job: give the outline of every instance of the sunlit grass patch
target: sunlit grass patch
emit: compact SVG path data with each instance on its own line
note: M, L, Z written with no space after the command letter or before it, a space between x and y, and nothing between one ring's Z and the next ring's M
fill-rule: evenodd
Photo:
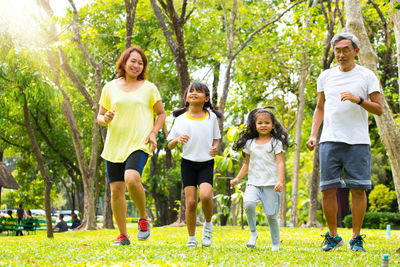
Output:
M355 253L350 251L344 246L333 252L327 253L320 250L323 238L319 236L325 233L326 229L281 228L281 246L279 252L272 252L270 235L267 227L258 227L258 238L256 248L252 249L245 248L250 233L247 228L243 230L238 227L226 226L228 227L214 227L212 247L191 249L186 247L187 235L186 227L167 227L151 228L151 236L150 240L142 242L136 240L136 227L129 229L133 245L120 247L110 247L118 234L117 230L104 230L81 232L71 232L56 234L54 239L47 239L45 231L40 231L35 235L19 237L9 236L0 236L0 265L22 266L26 265L49 266L59 265L68 266L127 266L136 265L175 266L258 266L263 265L296 266L378 266L381 262L382 254L390 254L390 265L395 266L400 265L400 255L395 252L400 246L399 231L392 231L392 236L388 239L384 230L362 230L366 235L366 253ZM347 243L351 236L351 230L340 228L339 232ZM200 244L202 228L198 227L196 236Z

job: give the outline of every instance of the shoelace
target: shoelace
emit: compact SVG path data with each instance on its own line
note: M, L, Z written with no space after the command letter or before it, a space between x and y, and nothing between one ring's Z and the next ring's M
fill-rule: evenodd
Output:
M328 245L332 243L334 243L334 238L332 236L326 235L322 235L320 236L325 238L322 243L322 245L328 244L326 245Z
M145 220L143 219L144 220L139 220L139 226L141 231L147 231L148 229L147 227L149 223Z
M362 236L361 234L359 239L357 238L354 239L356 243L358 246L362 246L364 242L365 243L366 243L364 239L365 239L366 235L364 233Z
M121 241L125 239L126 237L125 236L121 234L121 236L120 234L117 238L117 241Z

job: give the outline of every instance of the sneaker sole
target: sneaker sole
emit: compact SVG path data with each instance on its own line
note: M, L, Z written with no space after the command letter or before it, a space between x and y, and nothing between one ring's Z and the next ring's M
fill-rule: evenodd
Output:
M138 240L141 241L145 241L149 239L150 238L150 234L149 236L145 238L141 238L137 237Z
M254 248L255 246L256 245L246 244L246 247L249 248Z
M344 240L342 239L337 245L330 250L326 251L322 249L320 250L327 252L329 252L335 250L345 244Z

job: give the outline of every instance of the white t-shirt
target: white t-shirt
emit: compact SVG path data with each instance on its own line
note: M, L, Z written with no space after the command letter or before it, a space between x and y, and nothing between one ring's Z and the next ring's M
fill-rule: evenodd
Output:
M221 137L218 123L216 115L212 112L209 111L204 118L196 119L198 118L191 118L187 112L177 117L171 130L167 138L168 142L184 134L188 135L190 138L188 142L182 146L182 158L192 161L199 162L207 161L214 158L210 155L210 151L214 139L220 139Z
M346 91L350 92L367 100L371 93L380 91L379 81L372 71L362 66L357 65L351 71L345 72L340 71L338 66L324 71L318 78L317 83L317 92L324 92L325 98L323 127L320 142L343 142L349 144L370 144L368 128L368 112L359 105L350 101L341 101L340 93Z
M267 143L262 145L256 144L255 139L248 140L245 145L243 152L250 155L250 159L248 173L248 179L247 184L258 186L273 186L277 184L278 178L278 172L276 160L276 155L283 151L282 143L278 140L273 138Z

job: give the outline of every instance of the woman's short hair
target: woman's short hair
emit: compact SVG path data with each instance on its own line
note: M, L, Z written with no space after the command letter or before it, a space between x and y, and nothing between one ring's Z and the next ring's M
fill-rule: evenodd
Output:
M138 46L134 46L127 48L121 55L116 64L116 67L118 74L119 77L125 78L126 74L125 69L126 64L132 52L137 52L141 56L143 63L143 69L141 73L137 78L139 80L145 80L147 75L147 58L143 50Z

